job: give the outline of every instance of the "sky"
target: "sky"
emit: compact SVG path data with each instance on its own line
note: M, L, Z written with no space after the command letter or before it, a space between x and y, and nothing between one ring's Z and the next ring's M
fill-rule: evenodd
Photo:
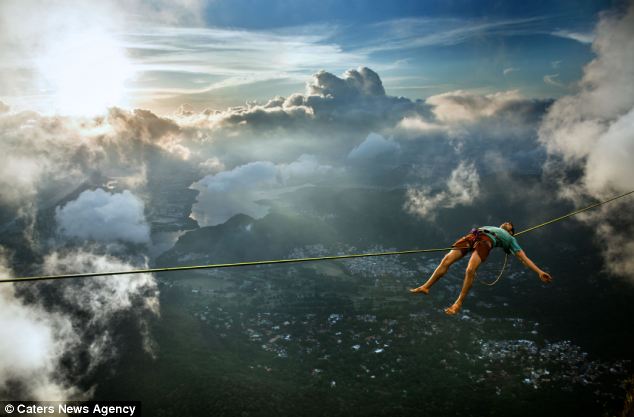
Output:
M493 210L522 206L527 226L544 221L543 201L577 208L634 189L634 3L610 1L446 1L336 2L282 1L116 0L98 1L61 0L40 1L0 0L0 271L3 277L150 267L157 247L170 248L153 225L182 215L186 221L173 223L174 240L191 228L221 225L240 213L258 220L271 213L271 201L288 192L317 186L399 190L400 214L419 220L422 228L438 230L438 219L452 215L452 210L488 204ZM58 285L0 285L0 394L18 387L22 399L90 398L80 380L116 355L117 320L127 313L135 320L149 356L155 354L147 321L160 317L160 300L154 275L144 274L130 279L65 282ZM574 218L588 225L608 276L634 284L634 213L624 200ZM310 206L296 212L310 220ZM68 366L68 355L81 360Z
M389 95L420 99L451 90L465 90L485 93L513 89L535 98L558 97L570 92L592 54L593 30L602 11L626 7L615 1L508 2L486 1L403 1L384 2L362 1L249 1L151 0L88 2L69 0L36 2L7 0L0 5L1 33L0 99L15 109L36 109L45 113L94 114L109 106L146 108L161 114L169 114L185 103L200 111L206 108L218 110L252 101L265 101L275 96L301 91L311 75L322 69L337 75L352 67L367 66L378 72Z

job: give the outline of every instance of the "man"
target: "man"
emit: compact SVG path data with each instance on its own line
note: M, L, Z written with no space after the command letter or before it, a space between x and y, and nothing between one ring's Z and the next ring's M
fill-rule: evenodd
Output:
M517 242L514 236L515 232L512 222L505 222L500 227L486 226L474 229L467 235L457 241L451 246L455 248L446 254L428 281L421 286L410 290L410 292L428 294L430 289L440 278L446 274L450 266L471 251L473 252L469 260L461 293L453 305L445 309L445 314L454 315L459 311L472 285L477 269L486 259L492 247L501 247L508 253L512 253L519 258L522 263L538 275L541 281L549 284L552 280L551 275L545 272L535 265L526 255Z

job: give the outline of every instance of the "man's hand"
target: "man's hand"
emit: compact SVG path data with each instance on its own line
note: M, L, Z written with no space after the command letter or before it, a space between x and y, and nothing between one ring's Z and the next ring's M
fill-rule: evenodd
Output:
M539 272L539 277L541 281L545 283L549 283L552 281L552 277L549 273L542 271Z
M515 255L519 258L522 263L534 272L538 274L540 280L545 283L550 283L552 280L552 276L546 272L542 270L533 262L529 259L523 250L519 250Z

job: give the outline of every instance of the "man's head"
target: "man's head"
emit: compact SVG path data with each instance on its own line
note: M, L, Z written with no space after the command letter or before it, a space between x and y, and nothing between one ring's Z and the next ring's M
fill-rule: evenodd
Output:
M513 224L509 221L506 222L499 226L508 232L512 235L516 234L515 233L515 230Z

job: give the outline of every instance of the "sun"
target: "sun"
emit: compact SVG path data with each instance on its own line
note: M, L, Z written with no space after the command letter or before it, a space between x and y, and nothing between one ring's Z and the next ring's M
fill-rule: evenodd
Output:
M43 82L43 88L46 94L52 96L53 110L57 113L69 115L83 115L88 116L102 113L110 106L125 106L126 82L133 77L133 67L123 48L112 35L101 31L78 33L60 39L37 60Z

